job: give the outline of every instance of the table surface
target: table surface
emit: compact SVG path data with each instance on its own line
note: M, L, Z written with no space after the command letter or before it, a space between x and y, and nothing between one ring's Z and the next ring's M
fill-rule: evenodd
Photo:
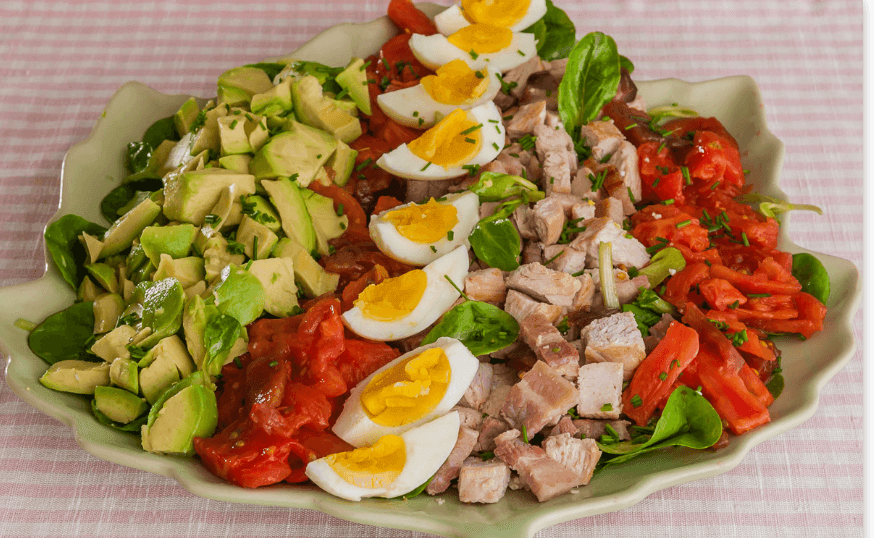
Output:
M384 14L388 0L255 1L3 0L0 8L0 287L36 279L45 271L41 232L58 207L61 159L70 146L86 137L110 96L127 80L139 80L163 92L213 96L218 75L228 68L292 50L328 26L342 22L370 20ZM790 235L801 246L852 260L862 269L863 6L854 0L589 0L559 1L576 24L579 36L596 29L614 36L622 53L635 61L637 81L669 77L695 81L739 74L754 76L762 90L770 129L787 145L781 186L793 202L820 205L826 214L798 213L791 218ZM803 425L754 448L737 468L723 475L664 490L623 511L572 521L542 530L538 537L646 535L653 526L665 537L756 536L830 537L862 535L862 365L860 312L854 328L860 351L824 388L817 413ZM79 449L69 428L27 406L0 382L0 536L352 536L409 537L411 532L357 525L312 511L228 504L194 497L170 479L104 462Z

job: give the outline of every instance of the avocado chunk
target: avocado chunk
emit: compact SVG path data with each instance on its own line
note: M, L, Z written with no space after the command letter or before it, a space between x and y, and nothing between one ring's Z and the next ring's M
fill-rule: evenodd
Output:
M186 257L191 249L198 228L191 224L183 224L170 226L148 226L141 232L140 243L145 254L156 267L160 264L162 254L166 254L175 259Z
M285 79L280 83L267 91L254 95L251 100L250 107L252 113L268 117L283 115L291 111L293 107L291 93L292 79Z
M272 258L253 261L248 271L259 280L264 288L266 293L265 311L277 317L287 317L297 310L298 305L297 290L293 265L293 260L289 258Z
M242 174L219 168L198 170L165 177L165 201L163 211L167 219L199 225L203 225L205 218L220 199L222 190L233 185L237 196L255 193L255 177L248 174Z
M230 107L226 104L220 104L210 108L209 105L204 108L204 119L203 124L199 129L195 129L188 151L191 156L199 156L203 153L208 152L218 153L220 148L220 136L218 124L218 119L225 116L229 113ZM203 163L209 160L206 156Z
M339 275L326 272L308 252L292 241L283 238L274 249L274 255L283 258L288 257L292 259L296 283L308 298L312 298L335 291L339 282Z
M220 234L216 234L206 240L204 247L203 255L205 262L205 268L206 280L211 281L221 274L223 269L231 265L242 265L245 259L241 245L238 253L229 251L229 242Z
M236 241L244 246L246 256L254 260L267 258L278 241L277 235L266 226L257 222L247 215L244 215L237 231Z
M330 94L326 93L325 98L329 100L332 104L342 111L354 117L358 117L359 110L355 102L349 99L343 98L338 99L334 97Z
M348 91L350 97L361 111L368 116L372 114L370 97L367 79L367 74L363 59L359 58L353 58L345 69L336 78L336 82L343 88Z
M84 267L91 277L101 286L107 291L111 293L118 293L118 280L117 280L114 268L105 263L92 263L90 264L85 264Z
M139 236L146 227L153 223L161 213L161 207L150 199L146 199L121 217L107 230L102 239L104 246L100 253L101 258L117 254L131 247L133 240Z
M200 112L200 109L195 99L192 97L185 102L176 113L173 118L176 130L180 138L188 134L192 125Z
M171 358L163 355L158 355L155 359L149 366L140 369L139 376L139 382L140 388L147 401L151 404L154 404L163 392L169 387L180 380L179 371Z
M109 376L110 364L106 362L94 362L78 360L64 360L51 365L39 380L41 384L53 390L78 394L94 394L96 387L109 385L111 380Z
M136 344L143 349L149 349L162 339L177 332L181 326L182 312L185 300L184 291L179 281L173 277L152 282L148 281L138 284L135 289L133 299L141 310L141 330L148 329L152 330L147 337Z
M280 218L275 208L264 198L258 195L251 195L246 197L242 202L243 206L243 212L257 222L264 225L272 231L277 233L281 228Z
M161 280L172 277L179 281L181 286L186 289L204 280L205 276L204 259L199 257L194 256L176 259L171 258L168 254L161 254L160 261L153 277L156 280Z
M91 352L102 359L108 362L112 362L117 358L130 358L130 351L126 348L131 342L137 331L132 327L128 325L120 325L103 336L92 345Z
M93 282L89 276L85 276L77 291L77 299L80 301L89 302L95 300L102 292L100 288Z
M265 291L259 280L243 268L231 265L221 271L221 280L213 290L213 294L215 298L215 305L221 313L226 314L234 318L243 326L247 325L256 319L262 314L266 298Z
M257 153L250 164L250 170L258 180L282 177L293 177L300 185L305 186L311 182L321 166L325 164L336 148L336 142L333 137L322 131L304 125L291 119L286 125L287 131L273 136Z
M295 82L292 86L292 97L294 110L299 121L310 126L323 130L344 141L348 144L362 135L362 129L358 119L337 107L334 101L324 96L322 86L315 77L308 75Z
M269 137L269 131L266 122L262 116L249 113L241 109L233 109L230 114L218 119L222 155L243 154L252 153L260 149Z
M83 232L79 238L86 250L89 263L95 263L99 258L99 256L104 246L102 241L92 235Z
M238 154L236 155L227 155L218 159L219 164L222 168L244 174L249 174L249 165L252 159L252 155Z
M142 445L144 450L155 453L168 454L194 455L193 441L195 437L209 437L214 433L217 423L217 404L215 395L212 390L201 384L190 384L160 402L156 402L149 414L149 420L142 428ZM172 393L175 386L167 390Z
M117 358L111 362L110 369L110 376L111 384L122 388L135 394L139 394L139 371L136 360L121 358Z
M244 66L231 69L220 75L217 84L218 88L217 95L218 103L233 106L249 103L254 95L264 93L273 88L273 83L264 71L258 68Z
M316 233L318 252L322 255L330 255L328 241L342 235L348 226L348 215L338 215L333 206L333 200L318 194L308 189L303 189L302 194Z
M107 386L99 386L95 388L94 396L97 409L113 421L123 424L128 424L147 411L149 407L146 400L135 394L124 389Z
M95 299L92 306L95 320L94 327L94 334L104 334L114 329L124 308L124 301L121 296L116 293L107 293L99 296Z
M329 167L334 171L333 182L340 187L345 186L348 182L354 170L358 151L351 148L345 143L338 139L336 151L328 160L324 166Z
M176 368L179 374L179 378L183 378L196 371L196 366L188 352L186 346L178 336L174 334L160 341L139 361L138 366L144 368L149 366L161 357L165 357L169 358Z
M287 178L281 178L275 181L262 181L262 185L270 196L271 203L278 209L283 230L287 236L299 244L309 253L316 249L316 233L300 188Z

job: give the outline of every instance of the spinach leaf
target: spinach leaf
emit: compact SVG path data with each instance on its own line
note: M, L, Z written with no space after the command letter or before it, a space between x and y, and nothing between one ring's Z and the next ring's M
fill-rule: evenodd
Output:
M47 227L44 236L46 245L53 262L66 282L71 286L74 291L78 289L79 284L85 275L83 265L87 257L84 246L77 239L83 232L93 236L102 237L107 229L71 213L62 217Z
M649 328L656 324L661 319L660 315L647 308L642 308L632 303L624 304L621 307L622 312L632 312L634 316L639 330L644 337L649 336Z
M621 67L626 69L630 75L634 70L634 65L631 60L621 54L619 57L620 65Z
M267 63L263 62L261 63L249 64L244 67L252 67L257 68L263 70L272 81L286 66L286 64L282 63Z
M558 106L559 114L566 130L576 142L579 138L579 128L596 118L602 107L615 96L620 79L620 60L615 41L611 37L599 32L592 32L583 37L573 48L570 53L565 75L559 86L558 95Z
M421 343L421 345L431 344L441 337L451 337L461 341L475 356L483 355L497 351L510 345L517 339L519 332L519 325L513 316L497 307L485 302L475 301L466 301L447 312L439 323L432 329Z
M153 192L163 188L163 182L159 179L150 178L137 180L122 184L114 189L104 197L100 204L101 212L109 222L113 222L119 218L123 213L120 209L124 207L136 196L137 192Z
M142 349L149 349L165 337L175 334L180 329L182 321L182 310L186 299L181 284L176 278L172 277L157 281L143 281L134 288L133 301L141 306L141 326L136 329L151 328L153 332L138 344Z
M340 85L336 83L336 76L344 70L343 66L335 68L317 62L307 61L297 61L291 64L292 76L296 79L302 76L311 75L318 79L324 91L334 93L335 95L341 91Z
M551 0L546 0L547 10L543 18L523 32L533 33L537 41L537 53L545 62L563 58L567 58L576 41L576 30L573 23L564 11L556 7Z
M792 273L802 285L802 290L816 298L825 305L830 295L830 278L826 270L820 261L813 255L806 253L793 254L793 262Z
M521 252L521 238L515 226L508 218L517 207L522 204L523 200L515 200L504 204L492 216L481 219L469 237L470 244L477 257L491 267L497 268L505 271L511 271L519 267L519 256Z
M419 495L424 492L427 487L432 481L435 475L437 474L433 475L421 485L409 492L403 495L397 496L390 499L391 500L405 500L413 498Z
M28 345L33 352L48 363L53 364L62 360L89 360L95 358L87 352L86 347L93 335L95 321L92 302L81 302L48 317L33 330L28 337Z
M718 413L704 397L688 387L679 387L670 396L650 438L645 442L635 444L628 440L610 444L598 443L599 448L606 454L616 455L615 457L604 459L598 464L603 467L627 461L641 454L669 446L683 446L696 449L702 449L712 446L722 435L722 423Z
M151 171L152 166L151 162L154 150L165 140L178 141L179 137L176 130L173 115L154 122L146 131L141 142L130 142L127 147L126 159L125 164L130 174L138 174Z
M204 331L204 341L205 355L202 367L203 371L212 376L218 375L231 348L239 337L242 331L240 323L230 315L219 313L217 308L213 306L206 306L207 313Z
M143 143L147 144L153 148L157 148L164 140L178 141L179 137L175 127L174 116L170 116L154 122L146 131L142 139Z
M468 189L479 196L481 202L496 202L508 198L522 195L523 193L527 195L529 201L536 201L541 199L545 196L543 192L538 190L537 185L519 176L490 172L483 172L477 182Z
M774 399L778 398L781 394L784 388L785 382L783 376L779 373L774 373L771 378L766 385L766 387L772 395Z
M128 144L125 164L128 171L132 174L137 174L146 171L152 156L153 148L148 144L144 142L132 142Z
M120 431L129 432L139 434L141 430L142 425L146 424L148 419L148 413L127 424L121 424L114 421L101 412L97 407L96 403L96 399L92 399L91 404L91 411L100 423Z

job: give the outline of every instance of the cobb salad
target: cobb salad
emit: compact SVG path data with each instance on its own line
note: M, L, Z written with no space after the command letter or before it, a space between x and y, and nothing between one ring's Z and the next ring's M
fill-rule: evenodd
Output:
M793 205L747 192L737 144L715 118L702 118L678 105L647 111L630 78L633 67L608 36L594 32L577 42L572 22L550 2L463 2L431 20L406 1L392 0L387 11L402 31L375 55L335 67L294 60L237 67L219 77L217 98L202 107L193 99L129 147L127 180L100 203L110 229L70 214L48 226L45 241L58 269L81 300L29 330L31 349L52 365L40 381L49 388L92 395L94 416L107 425L141 434L144 451L197 455L213 473L244 487L310 480L343 499L441 494L454 483L463 502L497 503L508 488L529 490L541 502L587 484L597 470L663 446L713 447L768 421L767 407L779 391L779 354L769 337L778 332L811 336L822 327L829 278L815 258L776 251L777 217ZM757 212L736 199L759 202Z

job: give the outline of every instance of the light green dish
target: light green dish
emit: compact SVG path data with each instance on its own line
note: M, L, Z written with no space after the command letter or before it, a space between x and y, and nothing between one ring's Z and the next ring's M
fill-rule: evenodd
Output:
M91 415L88 399L47 389L37 381L47 367L26 345L26 332L12 325L20 316L36 322L70 305L75 297L53 267L38 281L0 289L0 304L8 306L0 311L0 346L8 361L5 378L14 392L30 405L72 427L78 443L88 452L107 461L174 478L189 491L203 497L232 502L314 509L349 521L460 537L469 536L529 537L542 528L568 520L619 510L637 503L653 492L675 485L724 473L737 466L752 447L804 422L816 411L821 387L851 359L855 346L851 324L860 300L859 276L855 265L842 259L817 253L832 277L832 291L824 330L808 342L781 340L786 389L771 408L772 422L732 441L729 447L718 452L677 449L647 455L599 474L575 495L565 495L540 505L530 493L515 490L495 505L464 505L451 493L444 494L442 506L426 494L408 501L368 500L354 503L338 499L312 486L281 485L252 490L231 486L208 472L197 460L156 456L142 451L137 437L102 426ZM133 81L118 89L88 138L70 149L63 162L61 206L54 219L71 212L95 222L104 222L98 211L99 200L124 178L123 159L125 144L139 139L153 121L173 114L188 96L167 96ZM768 130L758 87L750 77L739 76L692 84L673 79L637 83L650 107L678 102L721 120L741 145L743 164L758 192L771 196L786 197L777 186L785 148ZM331 65L345 65L351 56L369 56L396 31L386 17L364 24L344 24L324 31L288 57L318 61ZM789 240L783 227L780 236L780 248L794 253L806 251ZM434 14L443 7L425 3L427 12Z

